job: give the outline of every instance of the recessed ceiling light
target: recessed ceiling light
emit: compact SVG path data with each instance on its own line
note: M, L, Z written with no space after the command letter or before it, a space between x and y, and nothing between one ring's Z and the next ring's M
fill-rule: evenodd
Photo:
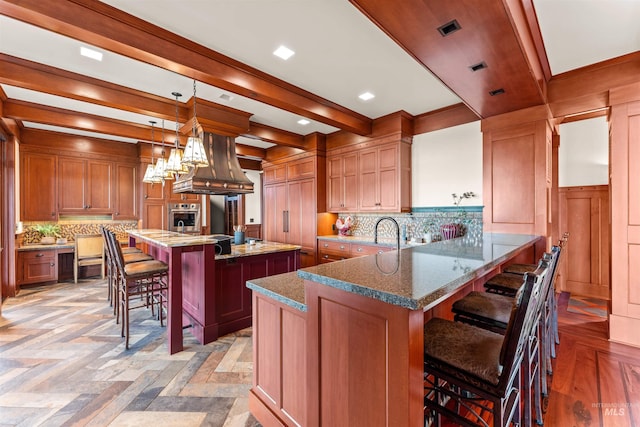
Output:
M299 119L297 123L301 125L307 125L311 123L309 120L305 119Z
M369 92L365 92L361 94L359 96L360 100L367 101L374 98L375 96L375 95Z
M283 45L280 45L273 53L273 54L285 60L287 60L296 53L292 50Z
M81 55L98 61L102 61L103 55L102 53L92 49L85 47L80 47L80 51Z
M234 98L232 96L223 93L223 94L220 95L219 98L225 101L230 101Z

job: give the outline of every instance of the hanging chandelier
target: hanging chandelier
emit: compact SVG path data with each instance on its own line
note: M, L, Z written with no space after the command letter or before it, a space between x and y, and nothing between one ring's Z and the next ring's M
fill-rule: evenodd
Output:
M182 94L178 92L172 92L172 94L176 99L176 119L175 124L176 128L175 147L171 149L170 153L169 158L166 165L165 170L172 174L179 174L189 172L185 165L182 164L183 152L180 147L179 136L179 129L178 100L182 95Z
M151 163L147 167L142 181L145 183L158 183L162 182L162 178L156 178L155 174L154 155L154 150L155 146L154 141L154 129L155 121L149 121L152 127L151 130L151 140L152 144L151 155Z
M162 121L162 137L161 144L162 142L161 158L157 161L156 167L155 174L160 177L163 181L175 179L173 173L167 170L167 166L168 162L165 158L164 141L165 138L164 133L164 118Z
M196 134L197 130L196 99L196 81L194 78L193 83L193 108L192 131L192 135L188 138L184 153L182 160L182 164L188 167L195 167L208 165L208 161L205 152L205 150L202 139Z

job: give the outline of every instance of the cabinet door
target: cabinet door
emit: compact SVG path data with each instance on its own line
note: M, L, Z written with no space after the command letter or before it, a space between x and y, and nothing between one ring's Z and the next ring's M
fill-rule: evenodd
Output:
M339 155L327 158L327 193L328 211L333 212L350 212L357 211L358 207L358 177L357 173L358 167L358 157L357 153L345 155Z
M311 266L315 264L315 249L317 230L317 219L315 197L316 192L315 185L315 179L309 179L307 180L288 182L288 198L289 206L288 208L289 230L287 238L288 243L302 246L301 253L301 262L303 267Z
M138 186L137 177L138 177L136 165L116 164L115 206L113 215L113 219L120 220L138 219L137 198L137 190Z
M58 157L58 186L59 190L58 207L59 212L63 213L68 212L84 212L87 206L85 188L86 162L82 159L63 157Z
M379 186L378 169L377 165L378 161L378 149L374 148L360 151L359 156L359 181L358 185L359 193L359 202L360 210L365 211L379 210Z
M22 280L21 284L28 284L55 281L57 280L57 265L56 261L57 257L57 252L54 250L42 250L40 251L32 251L20 252L19 255L22 258L20 263L22 266Z
M264 224L265 228L264 230L265 240L284 243L287 243L287 236L286 232L288 224L286 216L287 214L287 189L286 184L277 184L264 187Z
M26 153L22 156L21 167L21 216L22 220L33 221L51 221L57 219L57 212L56 173L57 159L55 156L30 153Z
M86 181L85 185L86 191L86 202L87 210L92 213L113 213L112 203L113 173L113 162L88 160L86 170Z
M399 171L398 146L395 144L378 148L378 179L379 203L378 208L385 211L400 211L399 178L398 169Z
M146 229L167 229L167 224L166 213L167 209L164 203L155 202L155 203L143 203L142 223L141 228Z
M151 183L142 183L142 189L143 193L142 196L144 201L165 201L165 196L164 194L165 190L163 184L159 183L149 184ZM149 163L145 162L141 162L141 170L143 174L145 172ZM167 185L171 183L171 181L168 181Z

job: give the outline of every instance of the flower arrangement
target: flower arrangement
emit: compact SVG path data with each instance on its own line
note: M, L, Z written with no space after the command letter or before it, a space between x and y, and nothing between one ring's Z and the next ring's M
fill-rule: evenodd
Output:
M55 243L57 237L60 237L60 232L61 230L59 225L50 223L48 224L38 224L32 227L34 230L39 233L43 236L40 243L43 244L51 244Z
M344 236L345 236L349 235L349 232L353 222L353 221L350 215L344 218L344 219L339 217L336 222L336 227L339 231L339 235Z

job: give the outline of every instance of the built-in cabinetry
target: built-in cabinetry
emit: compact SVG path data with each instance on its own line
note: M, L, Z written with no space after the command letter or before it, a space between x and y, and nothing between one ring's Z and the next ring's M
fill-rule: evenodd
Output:
M173 192L172 187L173 180L167 180L164 184L160 183L142 183L142 210L141 214L142 226L147 229L168 229L167 216L168 203L200 203L200 195L196 194L178 194ZM140 170L145 171L149 162L142 161Z
M56 179L57 161L56 157L48 154L30 153L25 153L21 155L21 213L20 217L22 220L45 221L55 221L57 218L57 181Z
M83 214L87 213L104 214L113 214L113 204L112 195L114 163L109 161L90 160L74 157L58 156L58 184L60 191L58 197L58 214Z
M354 243L332 239L318 239L318 263L325 263L342 260L355 257L383 253L394 249L393 247L374 244Z
M58 265L57 261L58 253L56 249L43 249L39 250L18 252L17 263L17 281L18 285L22 285L46 282L55 282L58 278Z
M362 212L371 211L400 212L409 211L411 206L411 178L410 174L411 152L411 142L400 140L389 142L387 138L379 141L370 141L363 143L345 146L327 152L327 194L328 212Z
M105 144L93 144L85 151L80 152L72 141L50 136L33 144L27 137L20 147L21 199L21 219L25 221L57 221L60 214L67 215L112 215L113 219L128 220L138 218L137 206L138 168L135 151L125 146L121 153L116 142L107 148Z
M320 197L324 198L324 194L319 195L319 191L324 193L323 189L318 190L318 182L324 182L325 176L325 158L314 155L307 155L276 164L263 163L264 177L264 187L263 191L264 205L263 231L265 240L298 245L302 247L300 254L302 268L316 264L316 247L317 213L323 206L319 206L318 201Z

